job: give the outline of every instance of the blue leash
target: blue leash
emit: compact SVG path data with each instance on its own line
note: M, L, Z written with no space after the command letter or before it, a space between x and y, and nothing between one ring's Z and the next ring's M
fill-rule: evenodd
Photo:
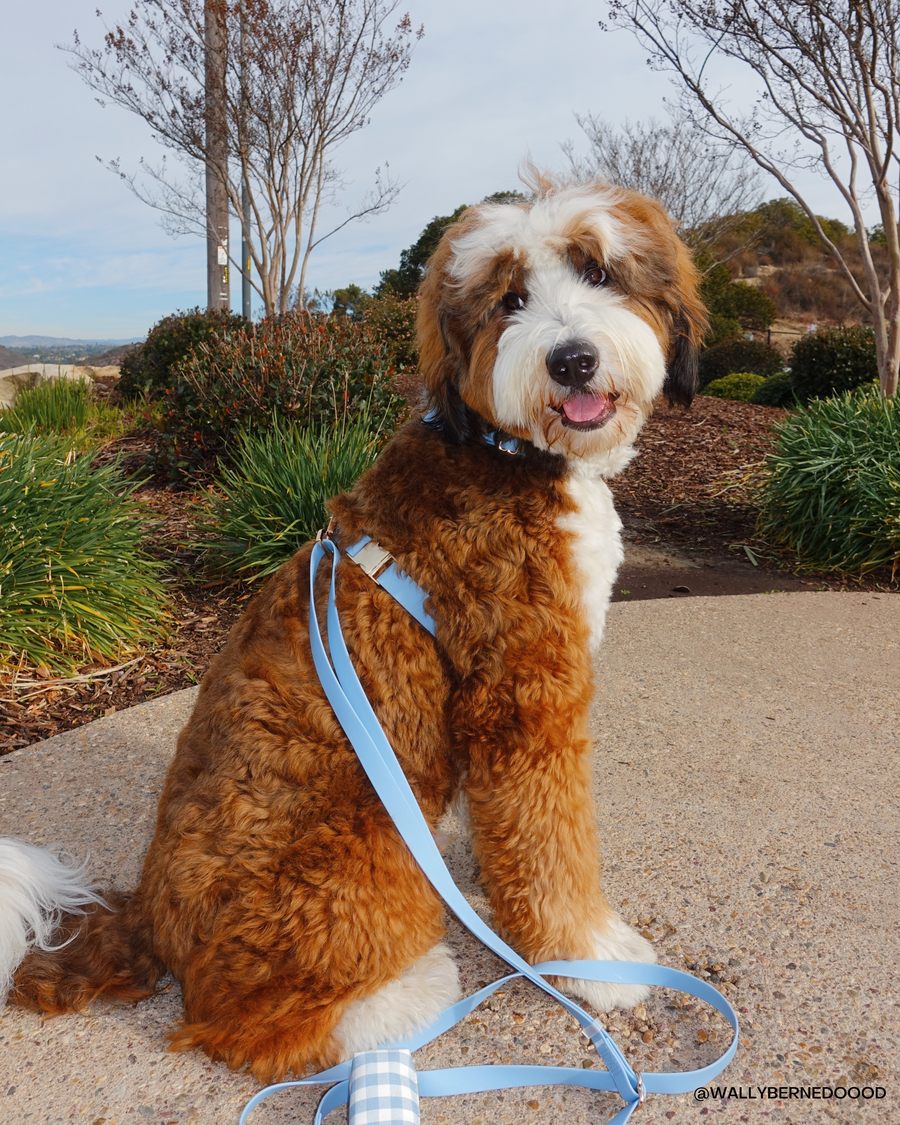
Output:
M354 1107L366 1105L366 1085L385 1093L377 1113L361 1111L357 1120L393 1123L418 1122L417 1097L415 1115L410 1117L409 1070L421 1096L444 1096L525 1086L564 1085L618 1092L625 1103L608 1125L625 1125L648 1093L687 1093L713 1080L734 1057L738 1042L738 1019L731 1005L713 986L680 971L656 965L611 961L556 961L530 966L480 919L452 880L414 795L353 668L340 625L335 598L339 550L335 541L325 538L314 544L310 568L310 641L316 670L331 706L376 791L426 877L463 924L493 952L517 971L447 1008L427 1029L383 1049L365 1053L309 1078L275 1084L258 1092L245 1106L238 1125L244 1125L253 1109L273 1093L299 1086L336 1083L321 1099L313 1124L318 1125L332 1109L351 1103L351 1125ZM524 976L560 1003L581 1025L608 1069L604 1072L569 1067L493 1065L415 1072L407 1056L459 1022L501 986ZM600 1023L545 980L546 975L674 988L710 1004L725 1017L735 1033L729 1048L714 1064L690 1072L637 1074ZM433 635L434 623L424 609L425 592L392 564L375 579ZM327 612L327 634L332 661L325 652L315 607L314 584L318 566L327 551L333 556ZM386 1079L368 1077L379 1062L384 1073L391 1069L397 1081L391 1088ZM347 551L352 559L369 541L367 536Z

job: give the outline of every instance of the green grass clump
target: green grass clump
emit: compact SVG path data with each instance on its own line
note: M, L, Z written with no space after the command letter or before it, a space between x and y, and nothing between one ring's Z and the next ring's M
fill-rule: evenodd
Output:
M98 438L116 432L120 422L121 412L115 408L96 403L92 398L90 384L84 380L69 380L60 378L50 380L30 389L20 391L12 408L0 410L0 434L25 433L31 431L41 434L61 434L72 435L83 440L89 433Z
M730 374L726 376L712 381L700 393L709 396L738 401L749 402L754 394L766 381L763 376L748 372Z
M211 526L217 533L208 544L213 560L230 572L252 580L272 573L328 522L324 501L350 488L375 459L380 445L379 436L368 419L337 428L323 424L302 428L276 420L265 432L242 433L234 469L222 466L218 482L222 493L213 501Z
M89 456L76 456L70 441L28 433L0 436L0 665L18 662L23 656L34 664L67 671L99 654L110 659L158 635L166 598L157 576L159 566L142 552L147 514L131 497L136 485L123 482L114 465L92 470Z
M766 464L770 474L763 488L759 529L765 537L792 550L804 568L859 573L890 564L895 574L900 561L900 404L896 398L882 399L873 386L828 399L818 400L796 410L773 430L778 445Z

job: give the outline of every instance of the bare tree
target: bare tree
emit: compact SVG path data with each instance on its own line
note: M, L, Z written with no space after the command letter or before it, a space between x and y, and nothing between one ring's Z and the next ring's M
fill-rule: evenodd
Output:
M561 145L577 178L589 179L600 177L658 199L677 222L683 239L696 252L708 251L723 235L739 225L745 212L753 209L761 202L760 175L753 163L731 145L717 143L676 109L667 124L653 119L634 123L627 120L618 130L597 115L575 116L591 147L588 156L579 155L572 140Z
M683 105L697 124L716 137L739 146L776 179L807 213L818 235L873 323L882 395L896 394L900 364L900 242L891 172L898 173L897 129L900 124L900 45L896 36L900 10L897 0L612 0L610 17L614 25L633 30L657 67L671 71L683 92ZM841 249L827 234L797 182L796 171L813 168L828 176L851 210L862 267L862 280L857 279ZM730 105L725 90L715 87L710 75L716 57L746 65L759 84L759 97L746 109ZM879 270L869 244L863 217L864 205L874 198L886 239L888 266Z
M304 294L309 255L322 241L352 221L380 213L396 199L399 186L376 169L374 188L333 228L320 231L323 204L334 202L344 184L329 157L337 146L367 123L373 106L400 81L423 29L414 32L407 15L391 27L398 0L136 0L126 23L107 28L103 48L89 48L77 37L70 48L77 73L106 100L132 111L149 124L158 140L175 155L180 174L175 176L165 158L155 167L142 161L140 171L128 176L115 160L109 164L142 200L164 212L163 225L173 234L192 233L208 237L205 182L209 171L225 192L231 211L238 216L255 272L253 283L269 314L287 312L291 290ZM206 95L205 25L212 13L222 30L217 40L221 131L210 130ZM223 132L225 144L209 143Z

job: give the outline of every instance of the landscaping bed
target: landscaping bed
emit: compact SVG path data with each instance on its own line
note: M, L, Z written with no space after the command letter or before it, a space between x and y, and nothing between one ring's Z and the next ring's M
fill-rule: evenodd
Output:
M661 407L642 431L639 456L612 486L625 529L626 559L615 593L616 600L789 590L856 589L898 590L888 573L872 573L862 580L836 574L794 574L783 558L758 541L750 481L756 467L772 447L771 428L787 411L700 395L689 410ZM24 669L15 686L10 675L0 678L0 753L13 750L150 699L198 683L255 590L257 585L207 576L203 570L197 526L210 502L206 492L179 491L158 477L143 484L134 497L162 521L153 533L151 553L164 562L163 579L172 597L172 610L163 644L119 662L101 661L77 670L77 676L52 676L44 681ZM94 457L98 464L119 457L129 476L146 474L156 434L147 428L107 443ZM413 386L402 388L412 397Z

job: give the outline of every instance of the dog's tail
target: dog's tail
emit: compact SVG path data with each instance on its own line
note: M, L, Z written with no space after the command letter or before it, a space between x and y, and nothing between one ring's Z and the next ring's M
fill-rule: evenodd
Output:
M153 954L152 928L143 916L139 896L108 895L105 900L85 877L84 866L72 866L53 853L7 836L0 838L0 1006L9 994L11 1003L55 1014L83 1008L99 994L135 1000L151 995L164 967Z

